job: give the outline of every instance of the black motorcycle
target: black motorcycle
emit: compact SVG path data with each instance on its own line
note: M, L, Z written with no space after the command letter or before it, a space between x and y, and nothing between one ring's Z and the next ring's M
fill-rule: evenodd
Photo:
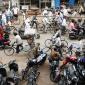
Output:
M58 70L59 72L58 68L59 64L59 60L53 60L50 64L50 80L54 82L57 82L59 80L55 77L58 75ZM57 74L57 75L56 76L56 74Z

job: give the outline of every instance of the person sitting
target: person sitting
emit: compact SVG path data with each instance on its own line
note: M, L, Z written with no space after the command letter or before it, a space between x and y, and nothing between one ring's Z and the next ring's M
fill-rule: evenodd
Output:
M51 51L49 59L48 59L51 64L53 60L54 61L55 59L55 61L59 61L59 56L60 58L59 52L57 52L55 48L52 48Z
M63 57L61 50L61 37L59 33L56 35L54 46L55 44L56 48L55 47L56 51L58 51L61 57Z
M68 30L72 30L75 29L75 20L73 18L69 24L68 28L70 29Z

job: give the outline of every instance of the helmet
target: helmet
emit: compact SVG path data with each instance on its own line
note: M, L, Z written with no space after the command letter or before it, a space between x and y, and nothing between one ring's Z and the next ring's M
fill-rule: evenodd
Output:
M66 58L67 61L73 63L75 63L77 61L77 57L75 56L70 56Z

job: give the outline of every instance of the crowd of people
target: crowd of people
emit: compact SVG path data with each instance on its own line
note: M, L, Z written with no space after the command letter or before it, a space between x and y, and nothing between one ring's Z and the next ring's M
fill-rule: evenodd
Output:
M61 5L60 9L55 9L57 10L51 9L50 9L46 7L41 14L43 17L43 19L42 20L45 27L45 30L44 30L46 33L48 25L49 24L53 21L55 21L55 23L56 23L61 27L59 28L56 26L55 25L56 33L54 35L54 40L56 37L56 43L59 43L55 46L57 46L58 49L59 47L59 51L62 57L62 54L60 50L61 49L60 46L61 46L60 42L61 38L60 40L61 36L62 32L63 32L67 29L68 31L72 30L73 31L77 33L75 34L79 34L80 30L80 28L83 24L84 27L85 20L83 20L83 23L81 19L78 20L72 19L69 20L69 17L73 17L78 16L78 17L80 16L78 12L72 8L72 9L69 7L64 6L66 5ZM17 20L18 18L18 16L19 10L17 6L15 6L10 10L9 8L5 8L7 9L1 12L3 13L0 15L0 29L2 30L8 25L8 21L9 23L13 18ZM34 24L36 24L36 29L37 27L37 25L36 20L37 20L36 16L33 16L32 20L31 21L29 16L25 16L24 11L23 13L25 17L24 18L24 26L25 24L24 29L25 29L24 31L24 35L28 35L30 34L34 35L36 32L36 30L32 29ZM3 37L4 33L3 34L1 33L0 32L1 36L2 37ZM1 38L0 40L3 41L3 39ZM18 36L18 31L17 34ZM20 40L20 35L19 38ZM17 40L19 41L18 38ZM18 48L19 50L19 45Z

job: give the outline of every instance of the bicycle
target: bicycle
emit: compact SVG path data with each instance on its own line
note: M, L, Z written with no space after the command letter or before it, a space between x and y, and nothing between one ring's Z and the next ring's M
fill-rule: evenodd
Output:
M46 47L50 47L51 46L55 43L55 39L51 38L52 39L46 39L45 42L44 42ZM68 42L64 39L61 39L61 44L65 45L63 46L68 46Z
M5 55L10 56L14 54L16 49L16 45L14 43L12 46L8 46L6 50L5 48L4 51ZM21 53L21 51L28 52L29 52L30 48L31 49L29 45L22 45L22 47L21 45L19 49Z

